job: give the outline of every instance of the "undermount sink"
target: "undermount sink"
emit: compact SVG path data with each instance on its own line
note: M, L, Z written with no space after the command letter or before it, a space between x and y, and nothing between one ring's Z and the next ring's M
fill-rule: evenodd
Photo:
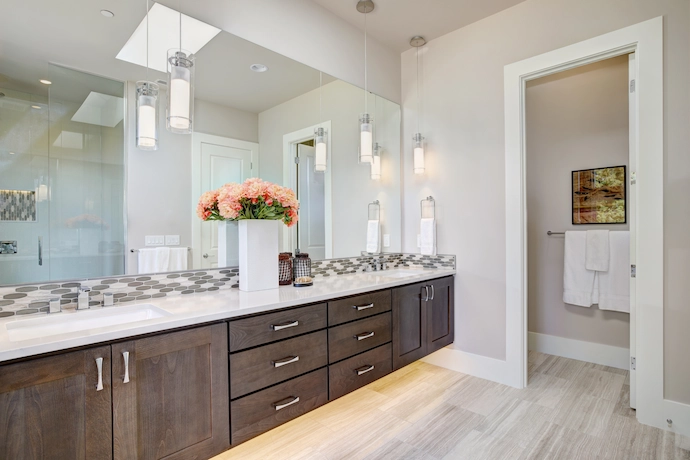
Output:
M390 278L403 278L413 276L422 275L428 272L424 270L414 269L392 269L390 270L384 270L377 273L380 276Z
M14 342L50 336L130 323L169 316L172 314L151 304L137 304L129 306L100 308L92 310L82 311L64 312L56 314L51 314L37 318L11 322L7 324L9 340Z

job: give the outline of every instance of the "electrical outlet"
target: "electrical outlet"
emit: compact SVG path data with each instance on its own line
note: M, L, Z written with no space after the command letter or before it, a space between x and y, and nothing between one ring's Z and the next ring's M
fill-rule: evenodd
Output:
M391 243L390 242L390 234L384 234L383 237L383 246L387 248L390 247Z
M180 236L178 235L165 235L165 245L168 246L176 246L180 244Z
M163 235L146 235L145 238L145 245L148 246L161 246L165 245L165 236Z
M417 236L417 248L421 248L421 236L419 233Z

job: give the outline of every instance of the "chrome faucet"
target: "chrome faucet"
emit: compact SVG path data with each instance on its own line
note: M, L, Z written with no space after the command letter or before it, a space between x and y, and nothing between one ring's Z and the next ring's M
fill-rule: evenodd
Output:
M77 310L90 309L89 300L89 294L91 290L89 287L83 286L78 287L78 301Z

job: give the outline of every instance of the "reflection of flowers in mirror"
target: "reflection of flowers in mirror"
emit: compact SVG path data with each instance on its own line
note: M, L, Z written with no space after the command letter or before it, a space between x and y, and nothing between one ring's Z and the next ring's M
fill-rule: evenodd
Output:
M108 223L102 220L99 216L92 214L83 214L70 218L65 221L65 226L68 228L98 228L109 229L110 227Z

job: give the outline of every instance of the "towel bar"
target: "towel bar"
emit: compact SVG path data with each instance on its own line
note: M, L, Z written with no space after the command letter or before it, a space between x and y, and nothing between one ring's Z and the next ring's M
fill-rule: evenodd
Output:
M368 220L379 220L380 222L380 204L379 200L376 200L368 204ZM372 213L371 212L373 206L374 208L374 217L372 217Z
M421 218L424 218L424 203L426 202L430 202L431 204L432 214L431 218L435 218L435 200L432 196L428 196L420 201L420 206Z
M130 249L131 254L132 253L139 252L139 249ZM191 248L187 247L187 251L191 251Z

